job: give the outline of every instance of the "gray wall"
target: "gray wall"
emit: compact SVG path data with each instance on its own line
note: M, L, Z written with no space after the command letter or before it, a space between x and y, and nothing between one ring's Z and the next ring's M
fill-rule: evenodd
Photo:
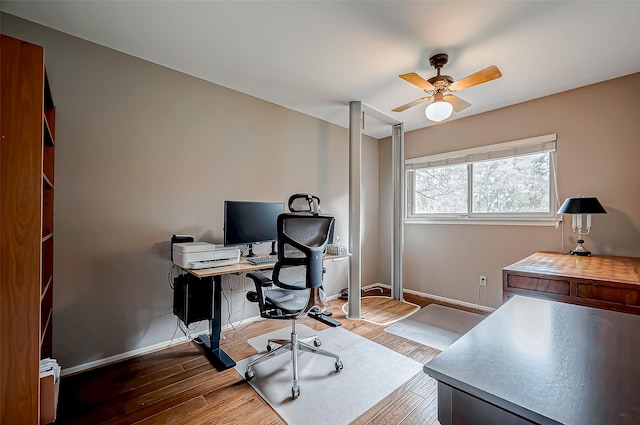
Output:
M172 295L167 276L170 266L168 241L173 233L194 234L196 240L221 243L223 235L223 200L286 201L291 193L310 192L321 197L323 211L336 215L336 232L348 245L348 130L272 104L3 13L2 33L44 46L47 71L57 109L56 136L54 303L54 353L64 369L171 340L178 322L171 313ZM235 276L223 281L234 321L258 315L255 305L244 301L244 288L250 289L251 283ZM367 210L377 210L378 141L367 137L364 144ZM347 286L347 262L327 263L326 289L330 296ZM377 281L377 249L366 253L362 259L364 284ZM376 231L364 238L376 246ZM368 231L377 221L377 215L364 227ZM223 301L223 316L228 317L228 304ZM193 331L207 329L204 324Z
M580 193L589 196L596 196L608 211L607 215L594 215L592 232L585 239L585 246L596 254L640 256L640 95L640 73L624 77L462 119L444 123L406 134L405 157L411 158L553 133L557 134L558 181L560 201ZM501 268L537 251L545 250L561 252L563 235L561 228L550 227L455 224L405 224L404 269L404 287L410 289L472 303L478 302L479 275L487 275L488 283L479 303L497 308L501 303ZM571 233L570 225L564 228L565 250L575 247L576 235ZM380 165L388 163L390 151L383 141L380 145ZM390 207L389 197L381 195L381 209ZM389 237L385 228L381 226L381 240ZM381 270L381 275L388 276L388 270ZM384 180L381 167L381 189Z

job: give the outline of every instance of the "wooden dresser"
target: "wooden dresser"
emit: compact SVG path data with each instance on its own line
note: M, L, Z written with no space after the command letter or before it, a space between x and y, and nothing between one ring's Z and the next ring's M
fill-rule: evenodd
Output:
M503 269L503 301L505 302L514 295L518 294L617 311L640 314L640 258L596 255L590 256L578 256L549 252L538 252Z

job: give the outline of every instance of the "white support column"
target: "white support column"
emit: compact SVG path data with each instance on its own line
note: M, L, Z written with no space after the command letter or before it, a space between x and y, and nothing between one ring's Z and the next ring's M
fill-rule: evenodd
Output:
M361 201L362 139L363 117L362 103L358 101L350 101L349 130L349 231L349 250L352 255L349 262L350 266L349 274L348 299L348 319L360 319L361 303L361 252L362 248L361 229Z
M350 262L348 285L349 298L348 303L348 319L360 319L361 309L361 283L362 225L361 197L362 189L361 185L362 165L362 134L365 114L392 126L392 163L394 203L393 220L392 226L393 230L392 265L392 298L402 300L402 270L403 228L405 193L404 184L404 134L403 123L385 114L358 101L351 101L350 105L349 126L349 147L350 153L349 170L349 249L352 255Z
M399 300L403 300L402 262L404 239L404 229L403 222L405 211L404 147L404 136L403 123L393 125L392 132L392 161L393 195L394 197L392 219L393 223L392 269L391 295L393 299Z

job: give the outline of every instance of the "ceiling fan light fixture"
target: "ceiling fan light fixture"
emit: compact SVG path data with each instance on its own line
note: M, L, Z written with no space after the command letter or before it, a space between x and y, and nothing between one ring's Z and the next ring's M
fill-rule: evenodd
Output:
M426 107L425 114L428 119L435 122L440 122L448 118L452 115L453 110L453 106L447 102L442 99L442 93L437 93L441 96L436 95L436 97L434 101Z

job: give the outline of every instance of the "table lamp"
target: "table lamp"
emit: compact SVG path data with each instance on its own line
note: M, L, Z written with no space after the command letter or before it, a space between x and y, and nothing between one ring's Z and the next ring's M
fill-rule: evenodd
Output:
M584 248L583 243L584 243L583 236L590 233L591 227L591 214L595 214L606 213L606 211L595 197L578 197L574 198L567 198L556 214L572 214L572 231L578 234L577 247L569 252L574 255L585 256L590 256L591 252ZM583 227L582 215L586 213L586 231Z

